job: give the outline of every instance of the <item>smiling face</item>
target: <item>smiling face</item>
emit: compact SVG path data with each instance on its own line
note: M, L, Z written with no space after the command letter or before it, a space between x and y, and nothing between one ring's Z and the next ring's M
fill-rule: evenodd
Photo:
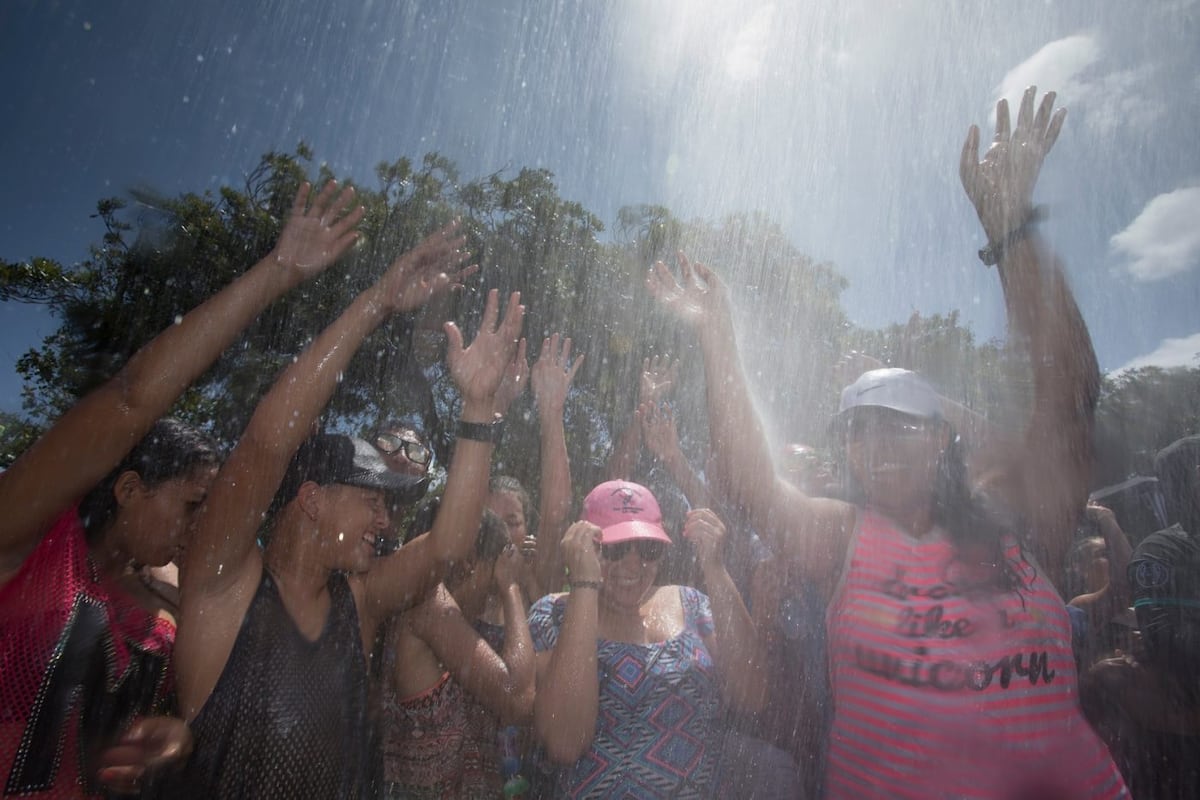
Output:
M118 481L119 503L113 526L114 534L118 537L121 550L138 563L150 566L161 566L179 558L186 546L188 534L197 512L204 500L217 472L215 465L196 468L183 476L165 481L153 487L146 486L134 473L122 477L130 482L124 492Z
M380 490L339 484L331 484L319 487L322 496L320 508L320 541L322 552L327 555L325 566L333 570L364 572L370 568L375 552L377 536L389 525L389 515L384 493Z
M630 541L631 547L610 546L606 549L602 548L601 566L603 581L601 599L610 608L626 611L638 608L655 583L663 549L660 545L657 549L658 558L647 558L636 545L645 540Z
M849 469L865 494L869 505L886 513L904 513L932 501L939 459L949 442L949 431L944 422L907 415L890 409L869 407L857 410L850 422L846 448Z

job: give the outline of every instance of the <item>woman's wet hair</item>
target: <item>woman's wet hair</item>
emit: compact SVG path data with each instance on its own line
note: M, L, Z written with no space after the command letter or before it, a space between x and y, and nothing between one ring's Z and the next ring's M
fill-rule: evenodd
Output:
M531 531L534 521L534 512L531 499L527 491L517 478L505 475L493 476L489 482L489 493L510 493L516 496L521 504L526 523L527 529Z
M477 560L485 562L495 561L510 543L506 524L499 516L490 510L484 509L475 545L475 555Z
M970 588L1018 591L1026 585L1017 566L1006 556L1005 539L1012 539L1020 549L1022 562L1025 558L1023 540L1007 516L999 511L985 492L975 490L969 480L963 441L946 422L949 443L939 458L934 479L932 519L934 523L945 530L955 548L958 561L968 567L967 574L977 574L976 567L985 567L991 578L983 585ZM862 507L866 505L866 496L851 470L842 466L844 497L847 502ZM843 458L852 413L847 415L837 430Z
M219 464L219 453L217 445L207 434L174 418L160 419L118 465L84 496L79 506L79 515L89 541L95 541L112 522L118 509L114 488L120 475L128 471L135 472L143 484L152 489L170 480L186 477L198 468L208 468Z
M1023 540L1005 514L1001 513L985 493L974 489L970 484L962 440L950 427L950 443L939 458L934 486L933 521L947 531L960 559L970 566L989 566L995 580L994 587L1004 591L1018 591L1026 586L1017 567L1005 553L1005 540L1010 539L1019 546L1021 561L1025 560Z

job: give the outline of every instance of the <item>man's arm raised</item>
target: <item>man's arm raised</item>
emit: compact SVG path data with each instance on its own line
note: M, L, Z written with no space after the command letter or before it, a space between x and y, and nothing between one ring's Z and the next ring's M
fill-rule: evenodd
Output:
M446 563L471 556L486 497L493 443L460 436L455 444L444 494L431 531L416 538L389 557L378 559L366 576L354 583L360 605L365 641L373 640L374 626L390 615L409 606L425 595L441 578ZM464 398L460 423L490 425L494 420L494 396L518 349L524 314L519 292L511 294L504 317L500 320L498 291L490 291L479 332L468 348L464 346L463 334L452 321L445 324L448 341L447 360L452 378Z
M181 579L182 605L176 659L180 700L185 718L192 719L207 699L222 672L245 613L261 578L262 558L255 540L259 527L291 459L335 389L337 382L365 337L392 313L414 309L457 282L466 271L457 271L466 256L458 249L465 243L453 223L396 260L374 285L362 293L281 375L257 407L243 435L219 473L198 518Z

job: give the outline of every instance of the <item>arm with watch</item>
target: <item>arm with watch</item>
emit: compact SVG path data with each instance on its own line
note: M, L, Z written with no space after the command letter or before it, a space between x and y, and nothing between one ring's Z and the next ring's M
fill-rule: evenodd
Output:
M1011 129L1007 100L997 104L995 138L982 160L978 157L979 129L972 125L965 140L959 169L963 185L978 214L989 244L980 253L981 261L997 266L1013 341L1027 355L1033 378L1033 396L1024 431L1008 443L999 441L992 485L1032 532L1032 546L1038 562L1055 584L1061 587L1077 521L1086 500L1094 412L1099 390L1099 372L1090 337L1061 265L1036 228L1042 215L1031 199L1044 158L1054 145L1065 119L1065 109L1054 110L1055 93L1047 93L1035 111L1036 87L1029 87L1023 95L1015 128Z
M512 293L504 317L500 319L498 293L494 290L489 293L480 329L470 347L463 346L463 335L453 323L446 323L448 342L447 358L450 373L462 396L462 410L457 429L458 436L447 473L446 488L431 530L401 547L395 554L378 559L364 578L365 604L371 622L364 617L364 640L371 641L373 624L411 605L424 596L442 579L447 563L472 555L486 497L492 450L502 431L502 423L493 410L494 395L517 348L524 316L519 293Z

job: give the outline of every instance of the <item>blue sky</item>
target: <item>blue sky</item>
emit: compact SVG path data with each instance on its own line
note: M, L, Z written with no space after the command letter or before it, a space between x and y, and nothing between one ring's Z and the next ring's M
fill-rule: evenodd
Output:
M552 169L562 191L611 223L622 204L663 203L684 219L759 210L779 220L799 249L835 265L851 282L843 302L856 323L877 327L922 312L958 310L982 339L1003 333L1003 307L996 278L974 258L982 236L957 182L957 158L969 122L988 126L995 101L1032 83L1056 90L1069 111L1066 128L1044 171L1038 196L1052 211L1045 229L1065 262L1106 371L1146 363L1194 365L1200 337L1200 160L1194 127L1200 116L1200 4L1196 0L1132 3L1111 1L881 2L818 0L794 3L661 0L594 2L438 1L110 2L10 0L0 7L0 66L10 83L0 100L4 187L0 194L0 258L18 260L40 255L78 262L103 231L91 215L97 199L143 185L169 194L239 182L266 149L289 149L302 138L338 172L368 182L376 162L437 150L457 161L466 178L529 165ZM55 325L42 310L0 304L0 410L19 408L14 360Z

